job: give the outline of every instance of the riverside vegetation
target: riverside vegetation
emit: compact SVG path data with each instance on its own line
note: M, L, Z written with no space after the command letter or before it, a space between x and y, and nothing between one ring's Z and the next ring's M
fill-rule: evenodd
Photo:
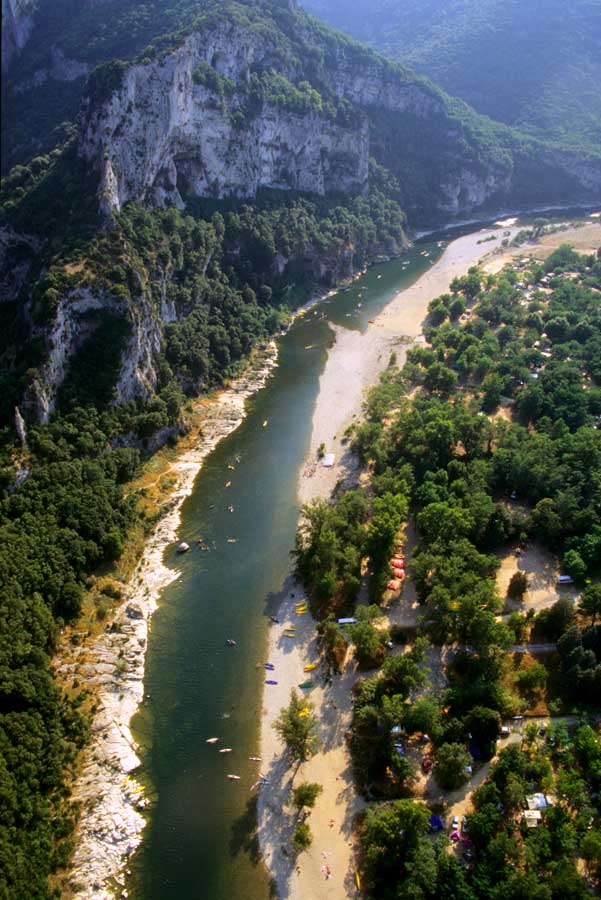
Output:
M601 563L599 478L601 459L599 387L601 256L581 256L564 245L541 264L531 257L493 277L476 268L452 283L450 292L431 302L425 343L410 350L402 372L393 360L366 402L365 421L352 429L352 446L370 472L370 486L337 493L331 503L309 504L297 536L298 573L308 587L321 620L317 628L330 670L338 668L350 640L360 669L378 669L355 683L351 748L357 786L373 802L360 825L360 867L367 896L375 898L535 898L593 897L601 878L600 740L598 726L601 668L599 567ZM504 602L496 586L499 553L534 540L556 554L581 591L579 603L563 598L536 614L500 616ZM544 695L549 711L572 713L547 731L528 724L520 741L502 750L473 796L462 840L452 848L446 835L432 839L431 813L440 814L449 791L468 790L473 767L495 758L503 720L536 707ZM391 599L388 561L398 548L407 515L414 517L419 540L411 556L410 573L420 605L418 631L384 626ZM529 828L523 815L526 794L539 791L553 798L537 828ZM556 653L526 660L510 646L525 641L556 643ZM429 666L443 645L455 647L444 670L445 687L431 677ZM367 565L373 606L356 606L362 573ZM425 755L423 776L437 791L437 801L424 802L417 770ZM522 576L511 580L510 594L520 599L527 587ZM353 614L359 623L344 633L335 620ZM388 655L389 637L409 648ZM510 416L498 416L501 403Z
M51 896L48 875L68 862L76 813L69 801L69 785L90 726L82 710L94 704L79 687L67 696L52 678L50 663L63 625L76 622L86 590L122 556L132 526L149 532L155 520L141 510L128 486L143 460L161 440L177 437L186 398L230 379L254 347L288 321L290 313L317 288L330 287L378 255L397 253L405 244L404 190L431 214L438 198L436 179L456 170L458 150L480 169L509 166L514 152L530 166L542 147L482 118L412 73L380 62L375 54L339 36L286 3L219 4L109 1L101 6L61 1L39 4L30 41L3 82L1 222L9 259L2 276L6 294L0 343L0 671L0 761L4 796L0 811L0 894L19 900ZM273 46L274 58L314 75L326 54L310 45L312 35L357 63L366 61L426 94L445 114L411 142L398 167L385 141L396 148L407 131L400 120L377 121L387 139L376 142L364 195L303 196L294 192L266 191L249 201L186 197L186 211L127 204L107 227L98 212L98 174L87 168L79 150L78 104L86 91L95 102L104 100L129 66L163 59L199 21L237 21ZM249 73L245 111L250 115L265 104L289 111L320 111L331 122L347 122L359 113L317 77L292 83L270 69ZM35 412L35 390L52 347L49 336L59 311L68 315L73 297L87 294L105 304L81 314L82 340L75 343L46 425ZM116 387L128 341L146 311L155 380L143 396L121 398ZM194 69L194 83L212 89L212 102L226 105L232 85L209 62ZM86 70L71 80L47 76L61 54ZM14 407L25 402L30 410L25 444L15 441ZM121 590L113 585L101 597L96 616L101 623ZM349 582L358 575L357 554L350 554L336 569ZM458 138L452 153L440 139L450 122ZM576 184L564 172L560 180L567 196ZM382 493L403 491L383 478ZM340 655L340 639L331 638L334 661ZM527 179L517 187L520 199L535 199L524 193ZM429 163L419 164L425 147Z

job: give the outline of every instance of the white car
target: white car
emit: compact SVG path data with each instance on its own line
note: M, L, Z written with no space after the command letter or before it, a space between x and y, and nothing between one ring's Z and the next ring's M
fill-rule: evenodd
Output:
M457 831L459 828L460 823L460 819L458 815L455 815L452 820L451 827L453 831Z

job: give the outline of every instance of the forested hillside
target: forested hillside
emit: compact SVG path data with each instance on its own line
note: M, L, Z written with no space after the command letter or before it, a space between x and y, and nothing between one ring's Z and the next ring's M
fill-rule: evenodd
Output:
M517 0L408 0L402 3L395 0L360 0L351 4L337 0L303 0L303 5L311 12L413 69L425 74L452 94L462 98L480 112L544 138L599 146L601 140L601 8L599 0L521 2Z

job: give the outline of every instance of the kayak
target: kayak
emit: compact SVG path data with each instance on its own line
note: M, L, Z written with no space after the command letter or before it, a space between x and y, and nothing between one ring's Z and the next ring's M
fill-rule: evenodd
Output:
M274 665L270 664L265 664L264 667L267 670L272 671L275 669Z
M217 737L213 737L206 740L207 745L208 744L213 744L219 741L219 738Z
M219 752L221 754L225 754L233 752L233 749L231 748L222 748L224 749L220 749Z
M355 878L358 891L359 890L361 889L361 882L360 877L358 872L355 873Z
M311 671L317 668L318 664L319 663L311 663L304 666L304 671L307 672Z
M299 684L299 688L302 689L309 689L314 687L316 684L312 681L306 681L304 682Z
M237 775L229 774L228 773L227 778L230 780L237 781L241 780L241 777Z
M267 680L266 679L265 684L270 685L277 685L278 683L277 681L273 680Z

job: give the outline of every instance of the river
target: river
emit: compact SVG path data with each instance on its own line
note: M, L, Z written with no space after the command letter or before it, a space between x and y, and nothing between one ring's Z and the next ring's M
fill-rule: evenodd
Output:
M180 577L163 592L158 610L153 616L146 661L144 701L132 725L142 749L143 775L152 804L143 843L131 865L132 874L127 883L128 897L144 900L267 900L271 882L260 858L254 830L255 816L247 786L256 778L257 766L248 757L258 755L264 661L270 614L276 614L278 596L291 568L291 553L299 514L298 481L311 441L312 419L322 375L334 336L331 326L362 332L399 291L412 285L442 253L434 239L440 235L423 239L399 259L371 269L346 292L336 294L300 318L279 341L279 365L265 387L250 401L247 419L206 458L191 495L183 505L179 538L193 547L183 558L170 551L165 562L180 571ZM212 549L204 553L194 543L201 537ZM228 772L241 776L241 782L227 781ZM219 754L218 747L233 747L232 754ZM221 738L217 746L205 743L211 737ZM226 645L227 638L236 639L236 647Z

